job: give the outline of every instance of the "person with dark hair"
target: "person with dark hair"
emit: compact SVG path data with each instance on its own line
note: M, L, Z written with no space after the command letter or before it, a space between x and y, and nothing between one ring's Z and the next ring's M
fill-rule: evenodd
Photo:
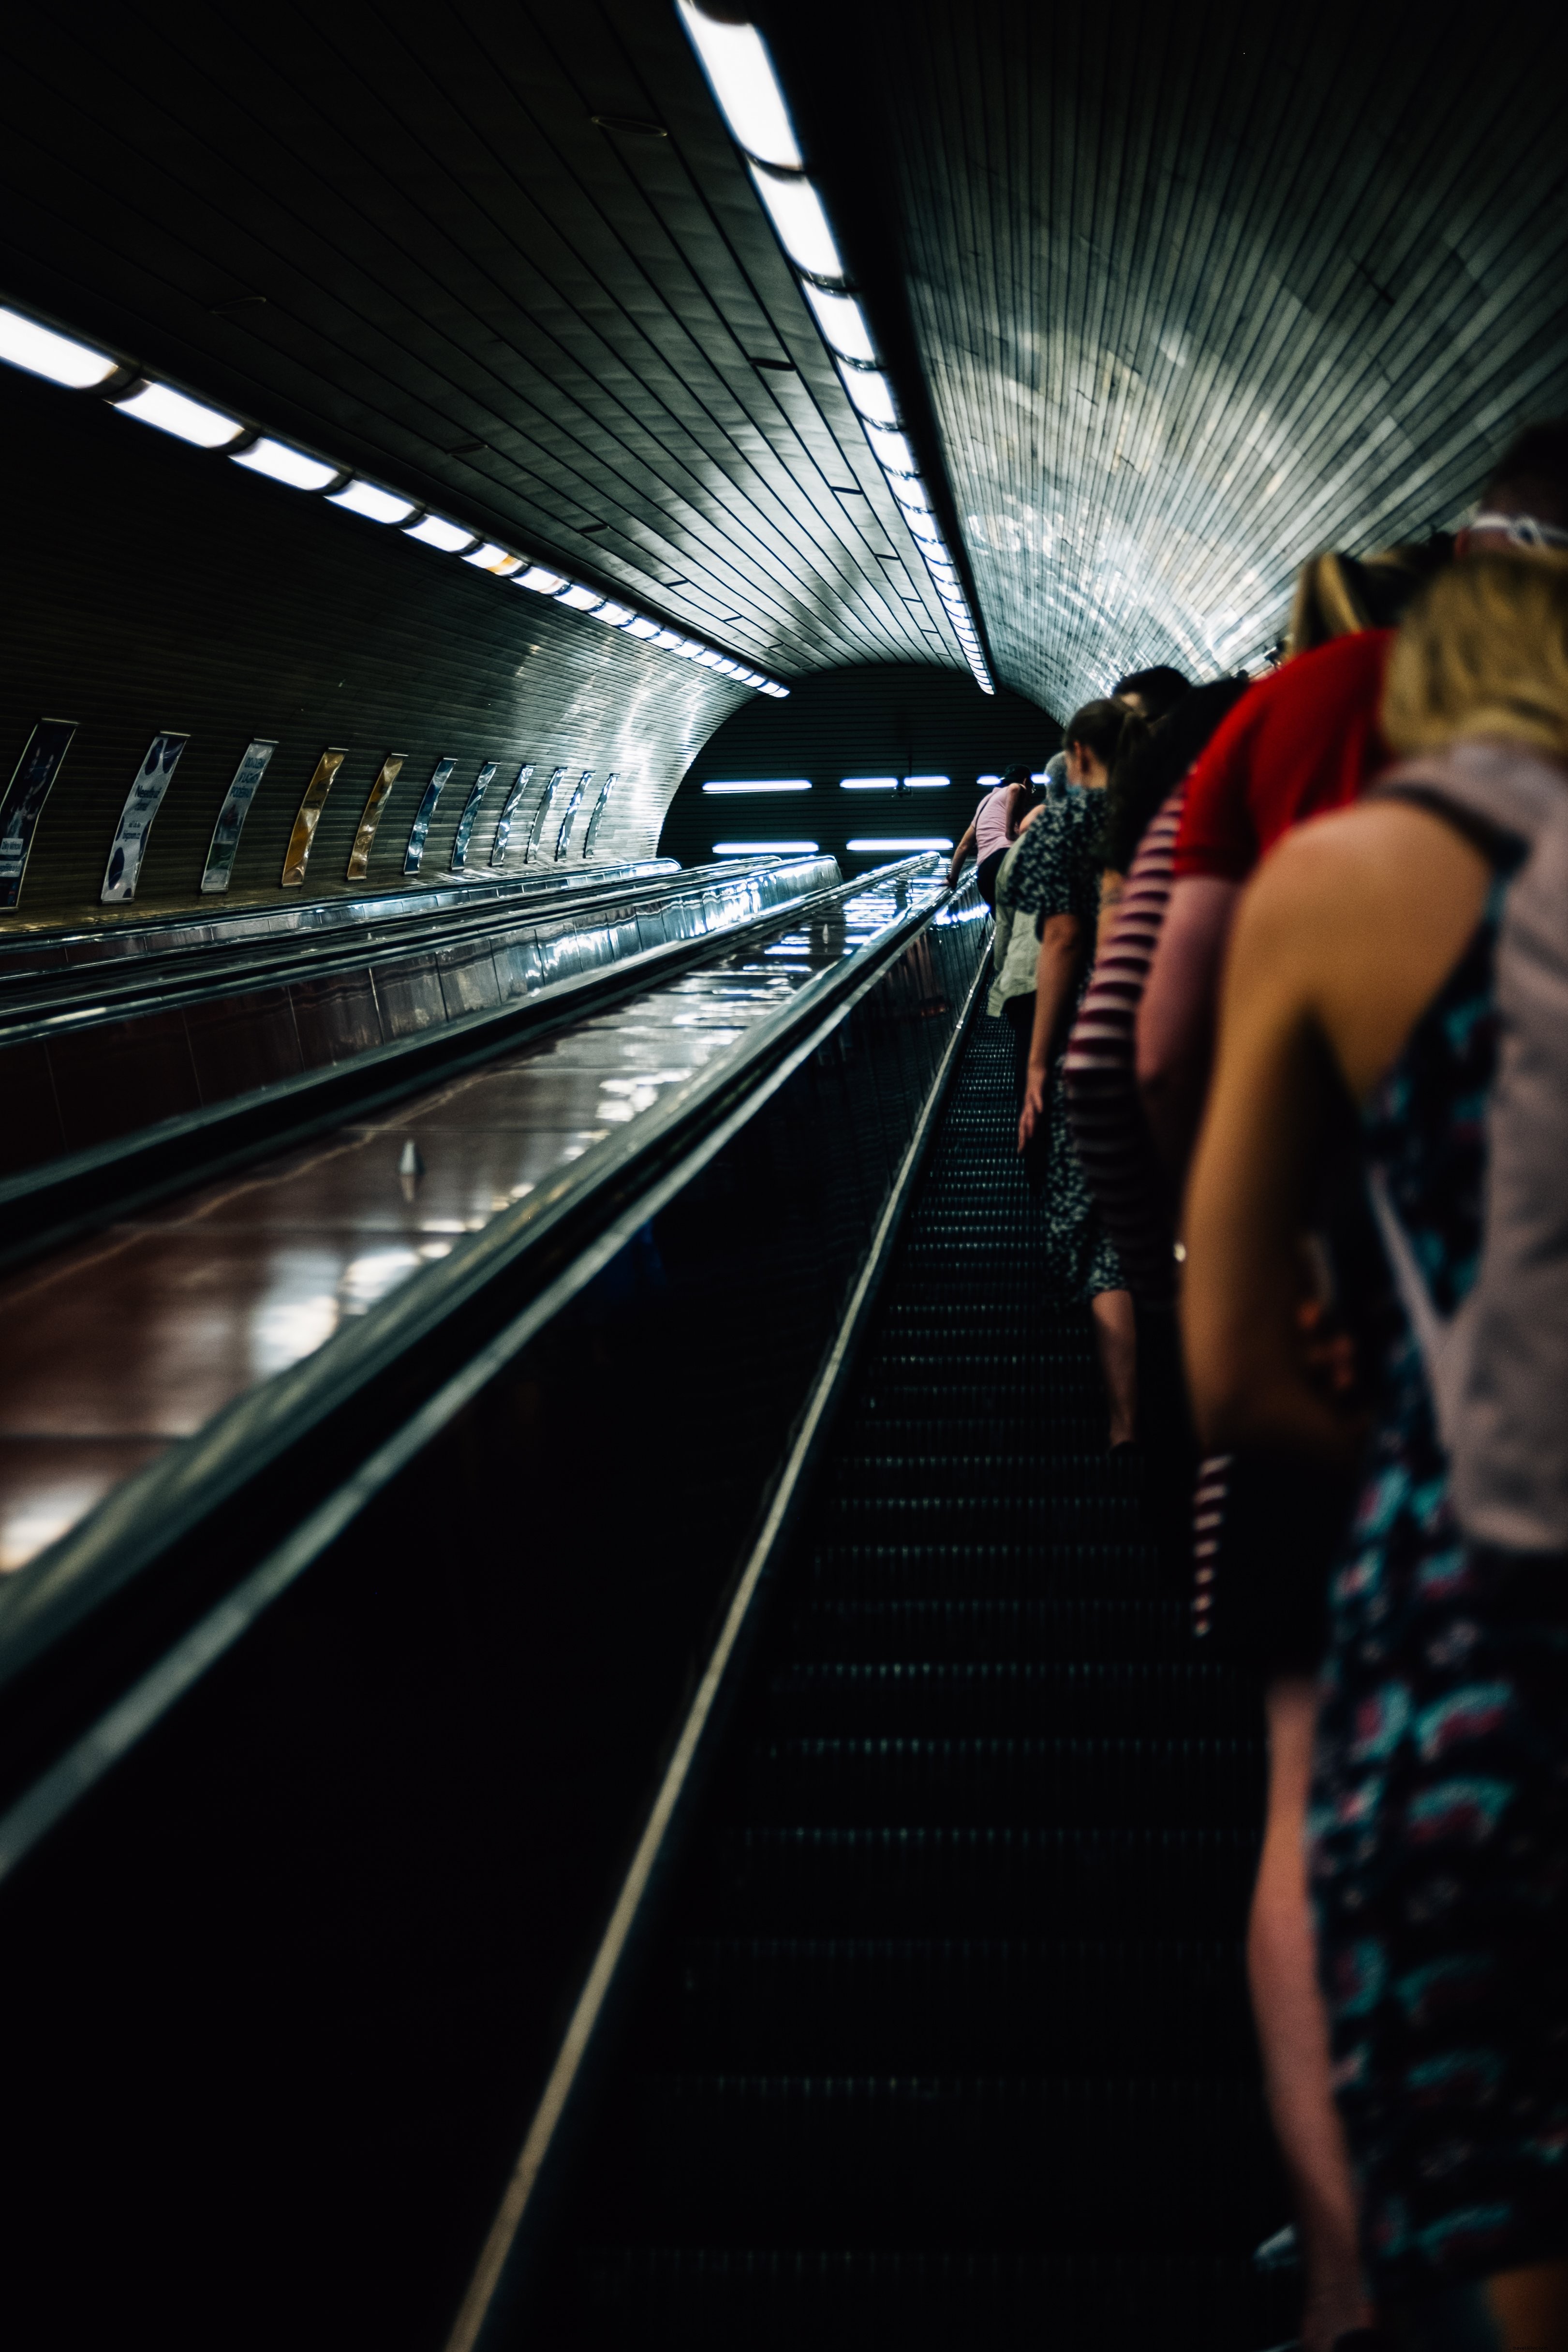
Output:
M1169 666L1157 666L1122 677L1113 690L1114 698L1150 725L1167 716L1191 688L1191 682L1180 672Z
M1131 1298L1079 1166L1067 1122L1060 1054L1091 964L1098 908L1103 795L1128 713L1106 698L1081 707L1064 730L1068 784L1040 805L1002 868L997 886L996 974L987 1010L1014 1026L1019 1102L1018 1146L1044 1205L1046 1274L1059 1300L1089 1306L1110 1408L1109 1442L1112 1451L1135 1441L1137 1412L1136 1335Z
M1034 799L1033 771L1028 761L1015 763L983 796L973 819L952 852L947 875L948 888L955 887L960 874L971 853L977 858L977 887L984 904L994 909L996 877Z

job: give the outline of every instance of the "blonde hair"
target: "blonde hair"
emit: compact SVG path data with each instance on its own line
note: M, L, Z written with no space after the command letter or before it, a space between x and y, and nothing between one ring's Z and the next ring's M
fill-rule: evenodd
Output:
M1434 566L1428 550L1397 545L1359 560L1333 551L1322 552L1305 562L1299 571L1285 642L1286 660L1319 647L1341 636L1387 624Z
M1568 556L1496 554L1468 557L1435 580L1408 611L1391 653L1382 708L1383 731L1394 751L1406 754L1479 735L1500 736L1530 743L1560 758L1568 757Z

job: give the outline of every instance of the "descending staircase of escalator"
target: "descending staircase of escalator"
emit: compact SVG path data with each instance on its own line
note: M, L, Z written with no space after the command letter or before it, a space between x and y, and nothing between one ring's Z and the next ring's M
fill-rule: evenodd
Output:
M1246 2257L1283 2214L1243 1991L1240 1938L1261 1811L1257 1705L1228 1669L1193 1657L1182 1599L1150 1543L1137 1484L1109 1460L1088 1316L1039 1299L1031 1201L1013 1152L1007 1041L984 1019L972 1035L820 1485L605 2104L584 2155L540 2341L558 2346L1037 2346L1247 2352L1289 2334L1289 2315L1265 2309Z

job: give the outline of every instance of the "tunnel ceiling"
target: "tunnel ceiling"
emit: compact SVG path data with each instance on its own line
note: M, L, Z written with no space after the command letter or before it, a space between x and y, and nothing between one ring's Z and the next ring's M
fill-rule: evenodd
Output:
M256 10L153 0L93 14L12 9L4 26L6 199L0 225L0 297L27 303L226 404L627 595L776 673L868 660L962 660L919 559L667 0L374 7L351 0Z
M785 75L837 180L837 205L926 383L998 675L1062 716L1125 670L1163 660L1205 675L1254 659L1282 627L1294 566L1324 545L1363 550L1458 520L1500 445L1518 424L1568 408L1568 184L1561 128L1565 23L1560 10L1336 5L1293 9L1199 0L778 0L766 19Z
M1509 430L1568 404L1562 22L1545 11L1369 5L1267 11L1237 0L756 0L923 457L960 535L997 676L1061 716L1127 667L1169 659L1200 675L1254 660L1281 626L1295 564L1324 544L1363 549L1457 520ZM557 12L497 0L374 8L353 0L265 11L153 0L92 16L13 9L0 30L6 127L0 292L661 613L783 677L856 662L961 660L921 565L667 0L581 0Z

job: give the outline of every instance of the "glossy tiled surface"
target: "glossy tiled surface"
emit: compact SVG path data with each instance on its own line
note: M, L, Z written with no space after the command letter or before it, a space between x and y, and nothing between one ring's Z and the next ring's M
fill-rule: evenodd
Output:
M557 1173L620 1138L669 1093L739 1047L760 1022L939 885L931 877L894 888L868 888L829 916L759 949L731 956L558 1036L509 1055L398 1106L395 1117L356 1125L104 1233L0 1285L6 1347L0 1374L0 1567L13 1571L77 1523L115 1484L247 1389L315 1351L350 1318L365 1315L413 1274Z

